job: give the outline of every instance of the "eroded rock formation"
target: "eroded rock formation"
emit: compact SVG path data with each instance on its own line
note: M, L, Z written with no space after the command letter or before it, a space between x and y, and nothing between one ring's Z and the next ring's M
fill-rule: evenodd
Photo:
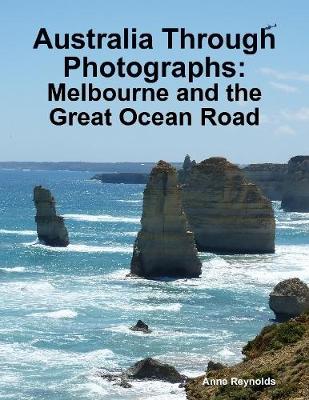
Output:
M143 212L141 222L142 226L139 232L134 245L133 256L131 262L131 273L135 275L147 277L172 276L193 277L199 276L201 272L201 263L197 255L197 251L195 246L193 233L188 230L187 219L183 211L181 200L181 190L177 182L177 174L175 169L169 164L163 161L159 161L150 174L149 180L144 191L143 208Z
M183 382L186 378L185 376L180 374L174 367L170 365L151 358L147 358L142 360L135 363L132 367L127 370L127 376L132 379L156 379L165 381L173 383L178 383Z
M182 167L178 172L178 178L180 183L185 183L189 175L192 168L192 167L196 165L196 161L194 160L191 161L191 159L189 155L187 154L185 157Z
M305 212L309 212L309 156L296 156L291 158L288 164L288 170L286 183L282 201L282 208L286 211Z
M113 382L113 385L118 385L125 388L133 387L131 383L135 380L159 380L172 383L179 383L184 386L187 378L185 375L181 375L174 367L168 364L155 359L149 357L141 360L137 362L127 370L120 372L113 373L99 372L98 376L110 382Z
M38 239L43 243L50 246L57 247L64 247L68 246L69 242L68 233L66 228L64 224L64 219L56 214L55 202L54 198L49 190L44 188L41 186L36 186L34 189L34 201L36 209L36 215L35 220L37 224L37 229Z
M133 331L138 331L147 334L152 332L151 328L150 330L148 326L148 325L141 320L138 320L136 324L135 325L130 327L129 329Z
M287 172L287 164L282 164L265 163L261 164L251 164L244 168L242 170L247 178L250 182L254 183L261 188L262 192L271 200L276 200L281 201L283 197Z
M274 215L271 203L262 193L258 187L247 180L241 170L235 165L229 162L224 158L214 157L201 162L192 168L189 178L183 188L183 203L190 227L194 233L198 250L222 253L269 253L274 252L275 224Z
M293 317L297 316L306 311L309 311L309 286L296 277L291 279L283 280L276 285L273 290L270 294L269 301L269 305L272 310L275 314L278 321L283 321Z
M217 371L223 369L228 367L226 365L219 362L215 362L211 360L208 363L207 368L207 372L213 371Z

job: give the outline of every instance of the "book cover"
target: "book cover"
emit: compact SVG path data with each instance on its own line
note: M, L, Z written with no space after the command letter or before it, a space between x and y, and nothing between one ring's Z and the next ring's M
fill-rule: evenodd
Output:
M309 400L309 100L309 62L307 44L309 29L309 5L306 0L269 2L178 0L156 1L2 0L0 7L1 146L0 150L0 399L10 400Z

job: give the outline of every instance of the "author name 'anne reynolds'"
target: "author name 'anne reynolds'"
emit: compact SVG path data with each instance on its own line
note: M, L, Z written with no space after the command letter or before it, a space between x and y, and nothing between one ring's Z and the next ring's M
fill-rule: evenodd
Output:
M276 384L276 380L272 378L268 377L256 378L245 379L236 377L225 378L217 379L205 377L203 381L203 385L206 386L227 386L225 385L238 386L246 387L253 386L275 386Z

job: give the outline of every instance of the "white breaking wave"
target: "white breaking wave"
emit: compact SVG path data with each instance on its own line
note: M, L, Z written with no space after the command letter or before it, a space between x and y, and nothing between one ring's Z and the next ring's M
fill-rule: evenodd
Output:
M0 229L0 234L16 235L25 236L33 236L37 234L37 232L32 230L14 230Z
M140 223L140 218L138 217L130 217L114 216L106 214L100 215L78 214L64 214L63 216L65 219L77 221L96 222L106 222L111 223L115 222L134 223Z
M47 368L58 368L59 365L66 366L96 366L105 363L103 364L111 368L116 366L114 361L115 355L110 349L104 349L83 353L51 349L40 349L27 343L0 343L0 354L3 356L2 361L8 365L15 364L25 367L31 365L32 369L35 364L39 370L43 364L49 367Z
M126 236L134 237L139 233L137 232L131 231L133 232L123 232L123 235Z
M305 219L303 220L290 220L278 221L276 226L279 226L284 225L288 227L291 225L297 225L295 226L305 225L309 226L309 219Z
M45 280L39 280L34 282L22 281L14 281L2 283L0 287L0 291L1 295L11 299L11 301L18 301L18 299L23 298L30 295L32 298L36 297L45 298L50 295L54 290L55 292L55 287L49 282Z
M177 339L185 337L189 339L192 338L206 338L213 341L225 340L233 336L233 333L226 330L220 330L220 338L217 331L210 331L198 329L187 331L180 328L178 329L154 329L146 335L140 331L132 331L129 326L124 324L119 325L112 325L104 329L106 331L122 334L129 335L151 337L165 337L169 339Z
M281 280L290 278L297 277L304 281L309 283L309 272L308 268L309 250L309 245L277 245L275 254L245 255L236 255L222 256L203 253L207 258L203 263L202 274L200 278L184 280L178 280L170 283L173 285L181 287L193 287L197 290L214 289L240 290L243 292L255 290L260 290L268 294L270 289Z
M136 231L129 231L127 232L112 232L111 234L112 236L123 237L137 237L135 236L139 233Z
M116 200L117 202L126 203L134 203L132 204L137 203L142 203L142 200Z
M223 348L220 352L219 350L218 355L224 358L225 359L233 358L235 355L236 354L229 349L225 347L226 348Z
M72 310L68 309L64 309L62 310L54 311L50 312L36 313L30 314L30 316L39 317L46 317L56 319L71 319L75 318L78 314L78 313Z
M81 399L86 391L88 399L94 399L92 398L100 399L106 398L115 399L161 400L185 400L186 398L185 390L179 387L179 384L172 384L167 382L155 380L135 380L131 382L132 386L129 390L113 384L107 380L95 375L89 375L87 383L76 382L74 389L74 394L80 392Z
M79 244L70 244L66 247L53 247L45 245L36 242L34 243L24 243L25 246L31 246L49 251L58 252L68 252L91 253L132 253L132 249L131 246L95 246Z
M1 267L0 270L1 271L10 273L13 272L18 273L25 272L25 267L13 267L9 268L5 267Z
M147 304L138 304L132 303L128 304L124 303L120 302L122 303L113 303L109 304L109 308L118 308L123 310L132 311L132 309L135 311L159 311L174 312L178 312L181 310L182 306L180 303L168 304L155 305Z

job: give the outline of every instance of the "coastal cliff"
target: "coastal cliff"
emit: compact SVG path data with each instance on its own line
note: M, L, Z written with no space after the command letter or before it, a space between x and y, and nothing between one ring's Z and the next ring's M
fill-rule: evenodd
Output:
M309 314L303 314L297 318L281 324L276 324L265 327L257 337L246 345L243 350L246 360L234 366L208 371L205 375L189 380L186 386L187 400L290 400L309 400ZM246 387L242 381L252 380ZM219 384L225 378L226 384ZM234 383L233 379L237 379L238 384ZM209 385L210 381L218 384Z
M55 200L50 191L46 189L41 186L36 186L34 189L34 201L36 209L36 214L35 219L37 226L37 232L39 241L47 245L55 247L64 247L68 246L69 242L68 232L65 226L63 217L56 215Z
M287 182L286 183L281 206L285 211L304 212L309 212L309 156L296 156L291 158L288 164Z
M246 177L250 182L254 183L261 188L262 192L271 200L275 200L282 201L285 185L285 181L288 167L287 164L282 164L264 163L262 164L251 164L242 169Z
M274 253L275 224L274 215L271 203L262 193L258 187L247 180L241 170L235 165L229 162L224 158L212 157L192 167L190 175L183 187L183 203L190 227L194 233L198 250L222 253Z
M143 208L143 212L141 222L142 227L137 236L134 246L133 255L131 263L131 273L135 275L147 277L171 276L194 277L198 277L201 272L201 263L198 257L194 241L194 234L188 230L187 219L183 211L181 200L181 190L178 184L176 169L169 164L163 161L159 161L157 165L152 169L148 182L144 191Z

